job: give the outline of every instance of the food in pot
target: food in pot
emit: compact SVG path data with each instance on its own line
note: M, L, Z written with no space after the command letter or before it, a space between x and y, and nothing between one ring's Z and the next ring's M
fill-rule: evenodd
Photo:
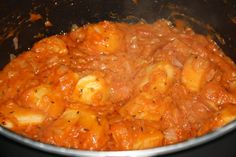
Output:
M53 36L45 38L34 44L32 48L13 59L0 73L0 121L1 125L23 135L38 141L65 147L88 150L130 150L152 148L176 143L203 135L232 121L236 118L236 67L232 60L226 56L213 40L205 36L195 33L191 28L179 29L173 26L169 21L159 20L152 24L140 23L135 24L119 23L105 21L94 24L88 24L82 27L76 28L67 34Z

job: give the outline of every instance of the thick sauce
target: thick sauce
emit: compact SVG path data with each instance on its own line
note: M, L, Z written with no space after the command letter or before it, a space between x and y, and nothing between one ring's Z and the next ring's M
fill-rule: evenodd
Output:
M211 39L193 32L190 28L180 29L173 27L171 23L165 20L160 20L152 24L137 24L115 23L106 21L95 24L91 24L72 30L69 34L52 36L35 43L32 49L23 53L9 63L0 73L0 121L1 125L33 139L43 142L71 148L94 150L127 150L151 148L175 143L202 135L226 124L236 118L236 66L220 49Z

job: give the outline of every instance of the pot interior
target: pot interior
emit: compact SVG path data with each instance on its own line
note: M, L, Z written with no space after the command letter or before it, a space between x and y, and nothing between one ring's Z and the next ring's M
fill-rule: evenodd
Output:
M11 0L5 0L0 2L0 64L1 70L10 60L10 54L14 54L17 55L31 47L33 43L43 38L51 35L64 33L70 31L73 24L80 26L85 24L98 22L104 20L133 23L142 21L150 23L162 18L168 19L174 23L178 20L182 20L195 31L199 33L211 36L223 50L226 54L236 62L236 1L232 0L221 0L217 1L211 0L200 0L196 1L182 0L154 0L150 1L140 0L114 0L110 1L104 0L97 0L96 2L92 0L59 0L61 1L53 0L49 1L37 0L27 0L23 1ZM37 14L41 15L40 19L34 21L30 20L30 15ZM46 28L45 24L46 21L50 21L53 25ZM17 40L18 46L14 45L14 40Z

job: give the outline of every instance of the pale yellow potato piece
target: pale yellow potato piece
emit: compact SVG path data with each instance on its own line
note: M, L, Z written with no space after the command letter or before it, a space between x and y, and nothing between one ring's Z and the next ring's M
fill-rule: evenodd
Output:
M64 110L64 105L62 101L61 97L54 92L53 91L49 85L48 85L43 84L36 87L30 89L24 93L23 98L23 104L32 108L41 110L42 111L47 115L54 118L58 117Z
M135 149L144 149L159 146L163 144L164 136L162 132L156 128L150 127L150 125L145 123L145 121L121 121L111 125L111 132L112 136L116 143L116 147L120 149L126 150Z
M176 71L175 67L172 65L166 62L159 62L159 63L148 66L144 74L144 77L139 86L139 90L140 92L120 109L119 113L124 117L129 118L133 118L147 120L152 120L159 121L165 110L167 106L168 108L168 103L162 100L157 102L157 98L155 101L155 97L156 99L158 95L157 93L161 94L167 91L167 90L173 82Z
M77 83L73 93L73 99L81 102L85 104L93 105L97 105L100 104L106 100L108 100L107 99L109 95L109 90L106 83L104 79L94 75L89 75L82 77Z
M122 47L123 32L117 28L117 26L110 22L105 21L97 24L88 25L88 26L84 28L85 33L84 33L80 31L77 36L83 36L84 39L80 46L82 46L87 49L86 53L95 54L110 54L114 53Z
M173 81L174 80L175 72L175 67L169 63L165 62L159 62L159 63L148 66L146 70L146 73L143 80L141 82L139 86L140 89L141 87L141 90L145 90L145 87L148 91L152 90L155 90L155 92L164 93L168 88Z
M10 105L6 105L6 108L5 105L2 105L0 108L0 125L4 126L3 127L11 129L15 127L14 118L12 115L13 111L10 109L12 108L11 105L12 104L14 103L10 103Z
M67 46L66 45L64 41L57 36L56 35L54 36L50 36L52 37L45 38L36 43L33 47L32 50L36 52L50 53L63 54L67 54L68 52Z
M228 104L236 104L236 96L232 93L219 84L219 82L211 82L206 84L205 85L202 89L201 88L200 94L204 101L206 101L213 109L218 110L223 106L221 105Z
M1 112L7 120L8 122L9 120L9 124L7 125L11 126L9 127L14 126L14 125L12 121L13 120L15 121L17 125L21 126L30 125L34 125L41 124L44 120L46 116L40 112L38 111L33 110L28 108L24 108L17 105L13 103L9 103L4 107L1 108Z
M75 109L68 109L70 108L66 109L62 115L60 116L58 120L56 120L53 126L54 129L55 127L58 131L62 131L62 133L64 129L71 126L72 125L74 125L78 120L80 118L79 111ZM69 124L68 122L69 120Z
M1 118L0 119L0 125L4 126L6 128L11 129L15 126L13 122L9 120L5 120Z
M37 86L36 88L31 89L31 91L30 91L32 95L34 100L34 104L32 104L41 109L44 109L44 106L41 106L41 102L43 98L43 96L47 95L50 91L50 87L46 85L39 85L41 86Z
M182 82L189 90L194 91L199 91L202 86L203 85L205 80L204 81L205 76L209 70L210 64L211 63L207 60L200 57L194 56L192 56L188 58L184 65L183 70L181 76L181 80Z
M94 112L85 107L82 107L82 106L78 109L73 109L69 108L65 110L63 114L59 117L59 119L55 121L53 129L54 127L56 128L63 131L63 129L72 125L78 124L79 125L85 128L91 130L89 131L99 132L101 129L102 125L98 123L97 116ZM103 123L104 121L100 122ZM55 127L56 125L57 127Z
M220 127L227 124L232 121L236 119L236 109L235 104L225 104L223 108L221 110L219 115L218 116L218 122L217 120L219 127Z
M153 101L153 97L149 94L144 92L132 99L119 110L119 112L123 117L128 118L142 119L145 120L159 121L164 113L168 106L167 102L164 100L156 102Z
M21 110L21 111L14 113L14 115L17 120L19 125L34 125L42 123L44 121L45 117L44 115L39 113L26 110Z
M99 117L96 113L85 107L82 106L77 109L71 109L69 108L65 110L65 111L52 125L49 130L51 133L49 136L54 138L54 140L61 140L61 138L73 138L68 136L74 133L75 128L81 130L77 133L78 137L76 138L73 137L75 141L82 144L80 148L86 148L90 147L95 149L99 148L104 145L107 141L107 136L106 136L108 129L108 123L106 119L102 117L99 118Z

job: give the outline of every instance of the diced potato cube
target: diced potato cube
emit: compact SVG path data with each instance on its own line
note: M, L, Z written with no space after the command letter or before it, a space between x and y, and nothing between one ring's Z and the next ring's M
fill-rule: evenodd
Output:
M64 129L65 132L65 129L75 124L78 120L80 118L79 111L75 109L69 109L69 108L65 110L61 116L57 119L53 125L52 129L59 133L61 132L62 133Z
M44 120L46 116L41 113L41 112L33 110L28 108L24 108L17 105L13 103L10 103L3 107L1 107L1 115L2 113L7 120L9 117L9 122L13 122L11 120L11 119L15 121L19 126L32 125L41 124ZM12 125L9 123L10 127Z
M192 57L188 58L184 65L181 78L182 83L190 90L193 91L199 91L201 87L204 83L204 78L208 71L210 66L210 62L207 60L200 57L194 56L190 56Z
M97 149L102 147L107 141L107 137L108 123L103 117L99 117L96 113L85 107L88 107L86 106L82 106L77 109L68 108L65 111L61 116L61 117L54 122L47 132L46 136L50 136L55 141L60 141L64 138L63 143L65 143L69 142L76 145L76 146L80 145L80 148L84 148ZM76 136L77 138L73 137Z
M219 84L219 82L211 82L207 84L206 84L200 92L200 94L204 101L212 107L213 109L218 110L224 104L230 103L235 104L236 104L236 96L226 89Z
M97 24L87 25L89 26L85 27L85 38L81 44L81 46L86 48L89 51L85 51L88 53L95 54L110 54L114 53L122 47L122 43L123 35L122 31L117 28L117 26L110 22L105 21ZM82 35L77 35L80 36Z
M113 139L115 140L117 149L122 150L144 149L159 146L163 144L164 136L162 132L157 129L150 126L142 121L121 121L123 122L118 122L111 125L111 131Z
M5 119L5 120L0 118L0 125L1 125L6 128L11 129L15 126L14 125L12 121Z
M168 104L164 101L166 100L158 101L159 102L153 100L155 99L150 95L146 93L142 93L136 97L132 99L120 109L119 113L124 117L127 118L131 118L147 120L159 121L164 113L165 113L165 111L168 106Z
M81 102L86 104L93 105L97 105L103 102L108 99L109 94L109 90L103 78L100 78L94 75L87 75L79 80L77 83L73 93L73 99Z
M22 110L22 112L18 112L14 113L14 115L17 120L19 125L28 125L39 124L43 122L45 118L46 117L42 114L39 114L39 113L26 110Z
M40 107L40 101L42 100L43 96L47 95L50 91L50 90L49 86L48 86L40 85L42 86L37 86L37 87L32 89L31 91L33 95L33 97L35 104L33 104L39 107Z
M57 36L50 36L52 37L45 38L36 43L33 47L32 50L36 52L45 53L50 53L63 54L67 54L68 52L67 46L66 45L64 41Z
M148 91L153 90L156 92L163 93L167 90L169 86L172 82L174 78L175 72L175 68L170 64L166 62L160 62L158 63L147 67L145 76L140 85L139 88L143 89L147 88Z
M38 86L37 86L28 90L23 94L21 103L25 105L26 106L36 109L38 109L42 111L49 116L55 118L59 116L64 110L64 105L62 100L61 97L54 92L53 91L49 85L45 85L43 84Z
M236 119L236 109L235 104L225 104L222 108L219 115L218 116L218 126L220 127L227 124L232 121Z

